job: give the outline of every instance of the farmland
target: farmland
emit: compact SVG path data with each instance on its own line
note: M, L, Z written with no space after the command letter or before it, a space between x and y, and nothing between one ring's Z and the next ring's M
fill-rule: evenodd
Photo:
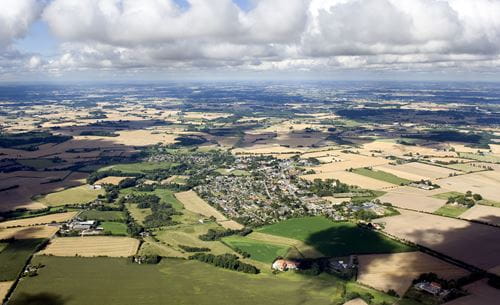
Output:
M289 247L281 245L274 244L262 242L243 237L232 236L223 239L223 242L227 244L234 249L239 249L249 254L251 259L259 261L266 263L271 263L278 257L285 257L288 251Z
M126 224L118 222L112 222L104 221L106 222L101 222L100 227L102 227L106 235L107 234L108 234L120 236L126 236L127 234L127 228Z
M40 270L38 277L28 278L20 283L13 296L11 304L20 305L26 298L35 300L45 294L52 300L68 300L66 305L82 305L91 303L113 305L156 305L160 303L211 305L209 304L232 305L236 298L241 305L259 304L276 305L281 304L322 305L341 301L344 290L353 291L370 292L375 296L374 303L378 305L383 301L393 302L394 298L354 283L347 283L329 276L303 277L296 275L250 275L216 268L199 262L174 259L165 259L158 265L140 265L128 263L125 259L107 258L69 258L38 256L33 263L41 263L46 266ZM109 293L118 289L121 293ZM50 288L46 285L47 281L51 283Z
M58 228L54 226L41 225L37 226L21 227L8 228L4 229L0 228L0 240L13 238L18 239L30 239L49 238L53 236L58 230Z
M136 253L140 242L138 240L126 237L119 237L94 236L90 237L66 237L53 239L45 249L40 254L59 256L77 256L90 257L99 256L122 257L127 257Z
M144 173L148 171L159 169L163 169L172 167L175 164L167 163L162 163L142 162L138 162L140 163L120 164L119 164L107 167L101 169L101 171L106 170L110 170L110 169L118 171L125 173L139 174Z
M343 256L351 254L386 253L403 252L412 250L412 248L383 236L378 233L359 228L355 224L346 222L333 222L322 217L312 217L306 218L292 219L258 229L258 232L292 238L302 241L328 256Z
M70 188L65 190L53 193L48 194L36 199L40 202L47 206L60 206L68 204L84 204L96 199L98 195L104 194L104 190L100 189L94 189L87 185L84 185L76 187Z
M74 217L78 212L68 212L64 213L59 213L51 214L43 216L28 218L14 220L2 222L0 222L0 228L17 227L21 226L21 227L37 225L43 224L47 224L53 222L61 222L66 221Z
M459 216L468 210L468 208L462 206L450 204L446 204L444 205L434 212L434 214L443 216L452 217L457 217Z
M19 274L23 269L26 263L29 258L41 244L45 239L24 239L22 240L15 240L9 241L8 245L4 250L0 252L0 281L11 281L16 279Z
M121 211L106 211L90 210L86 210L79 214L79 218L86 220L108 221L116 221L120 222L125 220L125 216L123 212Z
M393 174L379 170L375 170L364 168L358 168L351 171L357 174L365 176L383 181L397 185L407 184L411 182L411 180L401 178Z

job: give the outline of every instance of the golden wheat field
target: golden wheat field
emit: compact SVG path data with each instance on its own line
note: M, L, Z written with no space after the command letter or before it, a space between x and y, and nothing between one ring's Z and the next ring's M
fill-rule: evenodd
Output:
M21 227L11 228L0 228L0 240L13 238L18 239L23 239L46 238L50 238L58 231L59 227L44 225L38 226Z
M3 302L4 298L6 297L8 292L10 288L14 283L14 281L3 281L5 282L0 282L0 302Z
M75 256L92 257L99 256L122 257L127 257L133 255L137 252L140 243L139 240L127 237L94 236L90 236L86 237L60 237L52 240L46 248L40 252L40 254L60 256Z
M0 222L0 228L18 227L22 227L46 224L53 222L62 222L67 221L74 217L79 212L74 211L72 212L60 213L47 215L36 217L21 219L13 220L2 222Z

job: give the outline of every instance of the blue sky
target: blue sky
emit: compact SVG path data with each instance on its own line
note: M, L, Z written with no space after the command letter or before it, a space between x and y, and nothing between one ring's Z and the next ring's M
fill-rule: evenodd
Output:
M2 0L3 9L0 13L0 81L32 79L101 78L162 78L202 76L206 77L277 78L406 79L500 80L500 1L480 0L257 0Z

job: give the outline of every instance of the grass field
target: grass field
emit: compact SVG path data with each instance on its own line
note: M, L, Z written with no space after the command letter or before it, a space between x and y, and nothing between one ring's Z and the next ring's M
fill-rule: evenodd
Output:
M269 274L251 275L217 268L200 262L175 259L165 259L157 265L141 265L129 263L125 259L107 258L69 258L38 256L33 261L45 265L36 277L28 278L20 282L9 305L46 304L80 305L95 304L120 305L194 304L201 305L232 305L236 303L243 305L263 304L270 305L314 305L341 304L343 293L354 291L371 293L374 297L374 304L380 304L383 300L390 304L394 303L394 298L355 283L346 283L331 276L323 275L312 277L301 276L291 273L276 275Z
M0 281L11 281L16 279L18 275L23 269L29 257L33 254L35 250L45 239L25 239L23 240L16 240L12 241L6 246L4 250L0 252Z
M148 171L159 169L166 169L171 167L176 164L174 164L167 162L141 162L137 163L121 164L109 166L100 169L100 171L107 170L111 170L109 169L120 171L124 173L144 173Z
M127 234L127 226L125 223L115 222L103 222L99 225L104 229L104 232L109 232L113 235L122 236L126 236Z
M359 228L356 224L347 222L333 222L323 217L306 217L286 220L278 223L263 227L257 230L259 232L291 238L299 240L314 248L327 256L343 256L351 254L364 254L403 252L415 250L413 248L388 238L376 232Z
M95 190L86 185L70 188L59 192L51 193L39 198L36 198L36 200L48 206L61 206L67 204L84 204L92 201L96 199L98 195L104 194L104 189Z
M494 155L488 154L466 153L468 152L459 152L458 155L462 158L475 160L485 162L496 163L500 163L500 157Z
M89 210L85 210L78 216L81 218L85 220L92 220L105 221L103 222L110 221L123 221L125 220L125 216L123 212L121 211L107 211Z
M250 254L250 258L254 260L260 261L266 263L272 263L278 256L285 257L288 251L289 247L287 246L261 242L247 238L239 236L231 236L223 239L223 242L230 246L231 248L235 249L239 249Z
M434 212L434 214L444 216L453 217L457 217L461 215L463 213L468 210L468 208L463 206L450 204L446 204L444 205Z
M142 192L134 190L130 188L128 189L122 190L121 193L125 195L130 194L154 194L158 196L163 202L171 204L173 208L179 211L183 209L184 207L180 201L174 196L174 192L170 190L166 189L155 189L154 191L150 192Z
M448 200L449 197L453 197L463 195L465 194L463 193L451 191L449 192L447 192L436 194L432 196L431 197L444 200Z
M401 178L393 174L379 170L373 170L365 168L358 168L353 170L354 173L358 174L372 178L390 183L397 185L406 184L412 182L412 181L407 179Z
M139 224L144 225L144 221L146 217L147 216L152 214L152 212L150 208L141 209L137 207L137 204L128 203L127 202L126 207L133 219Z

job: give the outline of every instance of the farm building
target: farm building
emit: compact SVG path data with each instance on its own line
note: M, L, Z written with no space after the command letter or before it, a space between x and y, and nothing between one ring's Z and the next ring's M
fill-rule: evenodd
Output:
M294 270L298 270L299 268L299 263L294 261L281 259L278 259L272 263L272 269L280 271Z

